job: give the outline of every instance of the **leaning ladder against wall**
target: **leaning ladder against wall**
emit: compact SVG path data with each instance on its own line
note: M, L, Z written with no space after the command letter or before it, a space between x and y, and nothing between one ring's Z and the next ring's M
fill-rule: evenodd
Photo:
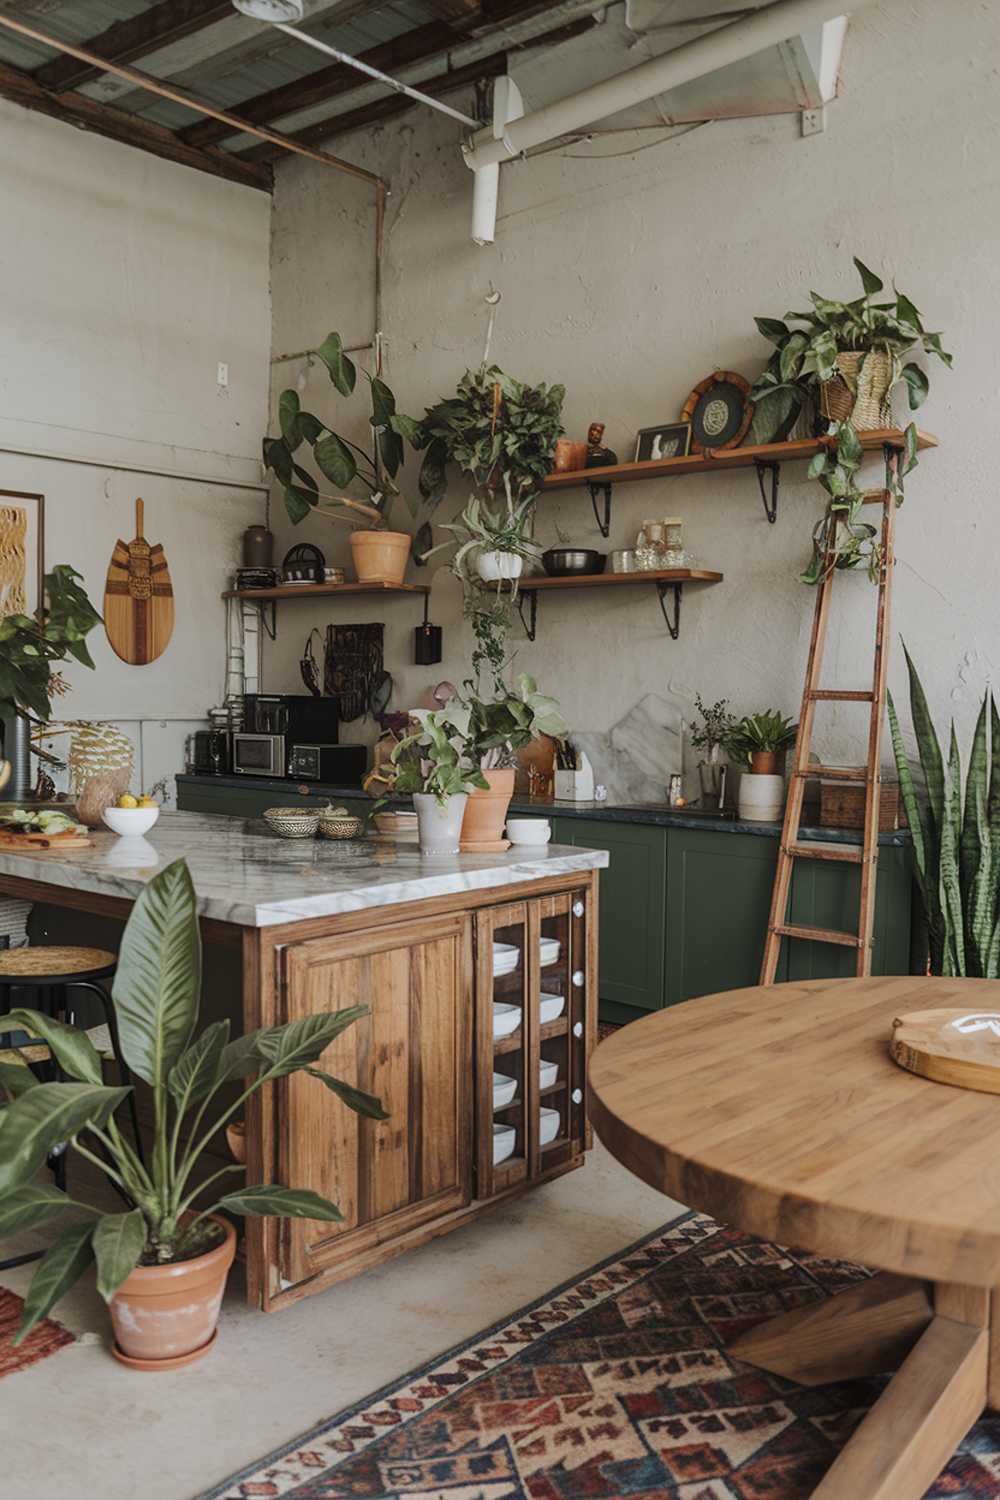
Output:
M775 982L783 938L848 946L856 950L856 974L863 977L871 973L874 910L879 837L882 738L887 680L887 648L894 553L895 512L901 495L901 467L899 450L885 446L885 487L865 495L866 503L882 505L881 548L871 689L820 688L819 684L830 605L837 569L832 565L836 522L831 520L823 578L818 587L792 770L778 857L761 972L762 985ZM797 925L787 919L793 869L795 859L829 860L860 864L859 922L855 933ZM865 784L865 806L861 847L799 840L799 832L806 780L814 777ZM870 706L867 761L864 767L838 767L810 764L812 733L817 702L869 702Z

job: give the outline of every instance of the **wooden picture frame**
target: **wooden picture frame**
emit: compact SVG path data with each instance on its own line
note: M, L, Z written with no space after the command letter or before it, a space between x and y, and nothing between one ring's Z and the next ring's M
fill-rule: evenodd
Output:
M44 545L44 496L39 493L0 489L0 618L19 613L37 617L44 606L44 582L45 568Z
M640 428L637 433L635 455L635 461L640 462L687 456L690 452L692 431L690 422L675 422Z
M752 421L754 407L750 397L751 387L744 377L733 371L716 370L695 386L687 398L681 413L681 420L692 423L691 452L700 453L716 448L726 449L741 446ZM704 440L708 435L705 431L701 419L705 411L706 401L715 387L724 388L734 388L743 397L743 410L738 422L721 441L713 442ZM729 392L724 396L720 388L720 402L726 404ZM719 431L723 432L733 424L726 423Z

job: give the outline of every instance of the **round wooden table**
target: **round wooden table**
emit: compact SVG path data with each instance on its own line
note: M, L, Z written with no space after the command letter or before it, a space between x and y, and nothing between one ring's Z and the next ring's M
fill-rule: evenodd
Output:
M590 1107L596 1133L619 1161L649 1185L726 1223L776 1242L876 1267L882 1273L831 1300L786 1314L752 1330L729 1347L732 1356L810 1385L899 1369L813 1494L819 1500L919 1500L986 1405L1000 1406L1000 1295L993 1334L990 1288L1000 1285L1000 1096L944 1086L903 1070L888 1057L893 1018L916 1010L951 1006L1000 1011L1000 981L891 977L794 983L738 990L694 1000L626 1026L597 1046L589 1070Z

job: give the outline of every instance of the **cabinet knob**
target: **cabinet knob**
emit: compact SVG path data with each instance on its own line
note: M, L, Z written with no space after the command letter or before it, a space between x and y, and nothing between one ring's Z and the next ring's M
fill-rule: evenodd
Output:
M581 1089L577 1088L572 1091L571 1097L574 1104L580 1104L583 1099L583 1094Z
M575 900L572 907L572 912L575 917L580 918L584 916L585 912L585 906L583 900Z
M575 987L580 988L585 984L585 975L583 971L577 970L572 974L572 982Z
M584 1031L583 1022L577 1021L573 1027L573 1035L578 1038L582 1037Z

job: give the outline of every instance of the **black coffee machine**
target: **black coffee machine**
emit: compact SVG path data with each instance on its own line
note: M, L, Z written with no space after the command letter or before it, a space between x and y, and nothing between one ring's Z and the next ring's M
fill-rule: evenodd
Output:
M244 697L244 716L243 729L246 733L282 735L289 745L301 742L335 744L339 741L339 719L337 698L332 696L318 697L312 695L268 694L249 694Z

